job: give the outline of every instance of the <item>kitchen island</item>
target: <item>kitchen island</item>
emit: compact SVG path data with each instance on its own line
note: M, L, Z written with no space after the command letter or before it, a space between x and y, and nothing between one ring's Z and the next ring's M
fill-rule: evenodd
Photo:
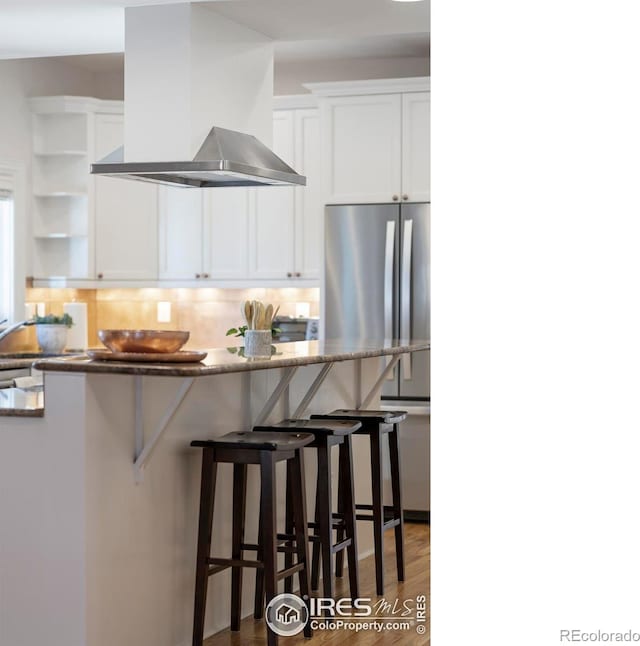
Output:
M122 363L75 357L38 361L35 367L45 372L45 406L43 418L5 417L0 422L0 643L21 646L45 643L51 646L139 646L179 646L190 643L199 484L200 451L190 448L190 442L290 417L298 417L339 407L376 408L381 384L402 355L430 348L427 341L388 341L370 342L313 341L274 345L271 358L246 358L238 347L210 350L201 364ZM230 549L231 515L230 474L220 469L213 540L220 555ZM222 629L229 624L229 574L218 576L208 609L206 635ZM360 438L354 438L357 499L369 501L369 458ZM249 470L247 537L257 534L256 474ZM373 550L367 524L359 535L361 558ZM244 615L252 610L253 581L247 576L243 601ZM307 460L307 477L310 484L315 476L315 464ZM279 487L284 486L284 474L279 473ZM308 489L310 510L313 488Z

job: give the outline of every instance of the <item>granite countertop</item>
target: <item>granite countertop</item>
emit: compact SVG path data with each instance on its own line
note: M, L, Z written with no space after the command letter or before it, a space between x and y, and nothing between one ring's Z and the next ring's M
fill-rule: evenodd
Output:
M39 360L33 365L36 369L44 371L158 376L193 377L323 363L398 354L429 349L431 344L428 340L345 341L337 340L315 341L303 341L287 343L273 343L272 348L272 356L267 358L249 358L244 356L243 346L207 349L208 356L200 363L162 363L159 356L159 363L141 363L91 360L86 356L80 356Z
M7 388L5 389L0 389L0 417L5 416L34 417L43 417L44 413L44 394L42 388L25 390L18 388Z
M47 354L40 352L22 352L4 353L0 352L0 370L8 370L24 368L30 368L37 360L58 357L61 355L55 354ZM78 356L78 352L73 353L68 353L68 356Z

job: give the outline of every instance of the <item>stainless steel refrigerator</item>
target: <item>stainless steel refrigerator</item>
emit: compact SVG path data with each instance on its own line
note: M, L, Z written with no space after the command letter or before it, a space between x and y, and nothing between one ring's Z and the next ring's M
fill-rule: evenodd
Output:
M325 232L325 338L358 339L409 338L430 339L430 205L426 203L400 204L340 205L326 207ZM406 517L422 520L429 517L430 403L430 351L424 351L404 357L383 388L383 407L406 409L410 414L401 427L401 454L403 462L403 502Z

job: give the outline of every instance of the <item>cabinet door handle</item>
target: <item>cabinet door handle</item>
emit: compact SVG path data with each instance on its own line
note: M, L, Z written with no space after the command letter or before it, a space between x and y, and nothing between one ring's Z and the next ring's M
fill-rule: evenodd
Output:
M392 198L393 201L398 201L399 198L398 195L393 195Z
M290 278L293 276L292 272L287 272L287 277Z
M196 273L195 276L196 279L200 279L201 277L202 276L198 273Z
M409 198L407 194L403 194L402 199L406 201L406 200L410 199Z
M295 275L295 277L301 277L301 273L300 272L296 272Z
M97 276L98 279L103 279L103 273L98 273Z
M208 279L210 277L208 273L205 273L201 276L205 279Z

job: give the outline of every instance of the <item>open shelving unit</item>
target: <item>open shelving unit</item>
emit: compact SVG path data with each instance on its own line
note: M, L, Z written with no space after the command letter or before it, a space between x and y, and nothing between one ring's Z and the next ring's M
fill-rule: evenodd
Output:
M103 112L122 112L122 102L102 101L88 97L51 96L30 99L32 114L32 204L33 270L34 280L44 283L51 280L85 280L94 278L93 241L93 204L94 182L88 170L94 155L95 114Z
M89 141L92 115L86 106L76 103L71 104L61 96L59 101L39 99L33 100L33 142L32 175L33 196L32 207L32 225L34 244L34 273L36 278L89 278L91 274L89 263L89 156L90 150Z

